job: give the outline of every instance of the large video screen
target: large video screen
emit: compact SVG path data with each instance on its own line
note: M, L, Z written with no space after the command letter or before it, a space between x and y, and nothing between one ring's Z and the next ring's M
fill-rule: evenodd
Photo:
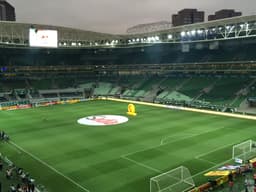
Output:
M29 31L29 45L32 47L48 47L57 48L58 46L58 32L55 30L47 30L37 29L31 28Z

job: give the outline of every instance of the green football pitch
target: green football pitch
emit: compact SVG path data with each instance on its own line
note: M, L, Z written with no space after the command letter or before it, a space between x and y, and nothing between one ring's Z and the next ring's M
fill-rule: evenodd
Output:
M18 166L28 171L38 183L43 184L49 192L121 192L148 192L150 178L157 175L182 165L188 167L197 185L198 183L208 180L202 176L205 171L218 167L231 159L232 145L251 139L256 140L256 124L254 120L249 120L169 109L150 106L136 105L137 117L129 117L129 121L123 124L111 126L89 126L77 124L77 119L93 115L121 115L126 116L127 103L108 101L89 101L77 104L52 106L13 111L1 111L0 119L1 129L8 133L11 139L11 143L0 143L0 152L5 155Z

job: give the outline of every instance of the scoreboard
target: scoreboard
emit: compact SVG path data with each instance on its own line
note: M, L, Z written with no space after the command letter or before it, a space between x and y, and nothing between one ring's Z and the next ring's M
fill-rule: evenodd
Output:
M29 43L30 47L42 47L57 48L58 46L58 34L57 30L50 30L40 29L30 28L29 31Z

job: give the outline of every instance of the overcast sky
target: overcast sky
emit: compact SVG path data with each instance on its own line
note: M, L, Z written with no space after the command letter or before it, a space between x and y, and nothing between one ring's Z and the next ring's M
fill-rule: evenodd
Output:
M46 24L77 28L85 30L118 34L119 33L125 33L127 28L139 24L160 21L162 20L171 21L171 15L184 8L196 8L201 11L205 11L207 15L212 14L216 11L224 8L233 9L243 12L243 15L249 15L256 14L256 0L6 0L9 2L16 8L16 17L18 22Z

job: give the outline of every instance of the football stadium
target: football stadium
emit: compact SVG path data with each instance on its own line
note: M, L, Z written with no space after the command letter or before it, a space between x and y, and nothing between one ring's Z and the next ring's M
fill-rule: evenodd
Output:
M21 181L29 185L28 190L44 192L193 192L214 190L231 191L234 182L235 191L241 191L245 188L235 183L244 178L253 179L256 153L256 136L255 132L256 118L256 16L241 16L202 23L174 27L170 29L147 33L119 35L107 34L64 27L12 22L0 22L0 168L0 180L3 191L8 191L10 185L16 185Z

